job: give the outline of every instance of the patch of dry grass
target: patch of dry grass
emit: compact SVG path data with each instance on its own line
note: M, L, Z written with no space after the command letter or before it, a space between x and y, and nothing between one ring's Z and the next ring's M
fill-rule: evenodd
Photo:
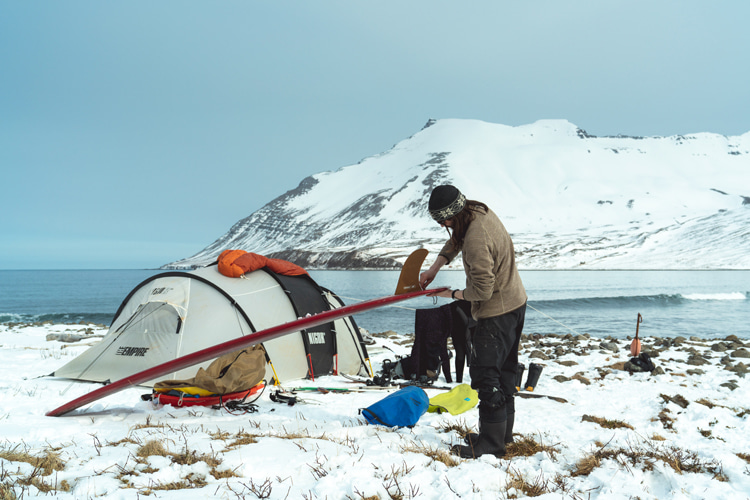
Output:
M221 464L224 461L215 454L208 454L204 453L200 454L194 450L190 450L185 447L182 452L171 454L171 459L173 463L184 465L192 465L199 462L205 462L210 467L214 468Z
M597 424L604 428L611 429L625 428L629 429L634 430L633 426L625 422L618 420L611 420L600 417L596 417L591 415L583 415L582 422L592 422Z
M0 449L0 458L13 462L24 462L29 464L40 471L41 476L47 476L51 474L55 471L59 471L64 470L65 464L60 457L58 450L50 447L42 451L41 456L32 455L28 449L22 449L21 445L18 444L8 449Z
M438 426L438 430L445 433L452 432L456 432L462 440L470 433L475 432L472 428L468 426L464 420L459 420L456 422L450 422L446 421L440 422Z
M67 492L71 490L71 485L65 480L59 482L45 479L54 472L64 470L65 462L60 458L59 449L49 447L37 455L30 453L28 448L19 444L12 446L0 448L0 458L10 462L23 462L31 465L33 469L30 474L12 480L10 476L4 469L0 470L0 500L14 500L18 498L23 498L27 487L32 485L41 492L46 494L60 492ZM17 495L20 490L20 497Z
M211 432L207 432L207 433L212 439L225 441L231 438L233 436L230 432L219 429L215 430L217 431ZM244 432L241 430L237 432Z
M507 498L516 498L516 492L522 493L526 497L537 497L552 492L553 490L548 479L547 480L541 470L539 475L530 480L525 477L517 470L509 467L507 473L508 478L506 482L505 487Z
M559 451L556 445L548 445L543 443L540 436L540 442L536 441L532 435L517 434L514 437L514 442L506 444L506 453L504 458L525 457L536 455L538 453L547 453L550 457L554 459Z
M234 470L219 470L218 466L224 461L215 453L199 453L195 450L190 450L187 444L187 438L185 438L185 444L180 452L172 452L159 440L149 440L136 450L136 463L147 464L146 459L151 456L157 456L168 457L174 464L189 465L204 461L210 468L210 474L216 479L223 479L238 477ZM153 483L139 489L139 494L146 495L152 495L154 491L165 490L175 490L201 488L208 484L205 477L194 474L190 474L180 480L167 483ZM132 470L123 470L119 477L125 488L134 486L127 480L127 476L153 473L159 470L151 467L147 467L138 471Z
M131 430L152 429L167 429L167 425L163 423L151 424L151 415L148 415L144 423L140 423L133 426Z
M581 476L586 476L601 465L603 460L612 460L627 470L637 466L646 471L653 470L656 463L660 462L668 466L678 473L705 473L712 474L714 479L722 481L726 480L720 463L714 460L703 460L694 452L682 449L674 445L664 446L651 441L638 445L608 449L606 445L599 444L597 450L586 455L577 462L571 474L572 477Z
M426 445L413 442L401 447L400 451L403 453L408 452L422 454L430 458L431 460L442 463L448 467L456 467L460 462L457 457L451 454L448 449L436 448Z
M712 402L705 398L701 398L701 399L695 401L696 403L701 404L711 409L718 405Z
M657 419L661 422L664 429L667 430L673 430L673 426L675 421L675 419L669 416L670 410L664 408L658 415Z
M141 494L148 495L152 494L155 491L168 491L201 488L208 484L203 476L194 474L190 474L180 481L165 483L160 483L160 482L149 485L147 489L140 491Z
M168 456L169 452L162 442L157 440L151 440L140 446L136 452L136 456L142 458L146 458L150 456Z
M232 438L230 443L226 445L226 450L230 450L246 445L250 444L257 443L258 439L257 435L252 434L242 431L238 431Z
M161 441L155 440L151 440L139 447L136 453L137 457L144 459L150 456L158 456L169 457L173 463L183 465L192 465L199 462L204 462L210 467L214 469L224 461L215 454L199 453L195 450L190 450L187 444L187 438L183 449L177 453L168 450Z
M140 445L141 443L140 441L134 438L130 437L128 437L115 441L107 441L106 445L109 446L115 446L115 447L123 444L127 444Z
M210 473L216 480L225 479L236 477L241 477L232 469L219 470L216 468L211 468Z

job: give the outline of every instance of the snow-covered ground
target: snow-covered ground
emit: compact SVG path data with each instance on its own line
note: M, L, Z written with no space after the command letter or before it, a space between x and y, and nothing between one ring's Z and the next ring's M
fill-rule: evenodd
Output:
M745 374L749 343L735 338L705 341L694 339L644 339L644 350L653 352L659 374L629 373L619 368L629 359L629 342L581 337L527 337L521 347L521 360L545 365L536 393L566 398L567 404L547 399L517 399L516 442L503 460L488 455L476 460L457 460L444 453L477 419L477 409L458 415L426 413L414 428L389 429L366 424L357 411L386 396L387 390L338 393L298 392L299 402L294 407L270 401L271 387L257 400L258 412L232 415L223 410L164 407L140 400L146 388L132 388L63 417L45 417L46 412L93 389L93 385L43 377L98 340L105 328L92 325L5 325L0 325L0 435L0 498L156 498L385 499L518 498L522 497L588 499L748 498L750 490L750 439L746 430L750 401ZM408 338L374 334L373 365L377 371L383 359L409 353ZM333 376L288 385L357 389L364 386ZM55 340L56 334L81 334L88 338L71 344ZM427 389L430 398L442 390Z

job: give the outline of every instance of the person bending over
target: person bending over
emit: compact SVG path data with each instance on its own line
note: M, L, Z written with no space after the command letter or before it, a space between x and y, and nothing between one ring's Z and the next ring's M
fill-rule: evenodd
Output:
M466 287L462 290L445 290L434 295L442 297L470 301L472 317L478 322L470 340L469 369L472 387L479 393L479 433L467 435L467 446L454 446L451 451L464 458L475 458L484 454L505 455L505 443L511 442L515 415L514 399L519 345L524 323L527 296L516 265L513 242L499 218L486 204L466 198L457 188L451 185L442 185L433 189L428 206L431 217L447 230L450 238L443 247L432 266L420 275L420 285L424 289L434 280L440 269L461 253L466 277Z

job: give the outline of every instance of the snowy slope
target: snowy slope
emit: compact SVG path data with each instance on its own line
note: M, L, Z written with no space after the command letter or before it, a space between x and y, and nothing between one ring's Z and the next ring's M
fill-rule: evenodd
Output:
M528 125L514 127L471 120L448 119L428 122L424 129L394 146L391 150L338 170L316 174L303 180L297 188L282 195L243 220L198 254L164 267L185 268L212 262L223 249L234 248L285 258L309 267L392 267L421 245L436 253L447 233L430 219L425 206L434 185L454 183L470 198L484 201L497 212L513 236L521 268L750 268L750 133L732 138L709 133L667 137L594 137L565 120L544 120Z

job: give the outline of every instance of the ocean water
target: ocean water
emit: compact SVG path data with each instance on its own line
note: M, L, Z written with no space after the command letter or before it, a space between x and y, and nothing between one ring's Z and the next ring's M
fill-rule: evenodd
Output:
M639 329L641 336L722 338L730 334L750 339L750 271L522 271L521 275L529 297L525 333L588 333L594 336L624 338L635 333L637 315L644 317ZM117 309L128 293L142 281L162 271L152 270L35 270L31 271L0 271L0 323L42 321L61 323L88 322L109 325ZM337 293L346 304L393 294L398 276L397 271L310 271L313 278L321 285ZM404 335L414 332L414 310L448 303L446 299L416 298L398 305L355 315L357 324L371 332L395 331ZM464 275L462 271L441 271L434 286L463 287Z

